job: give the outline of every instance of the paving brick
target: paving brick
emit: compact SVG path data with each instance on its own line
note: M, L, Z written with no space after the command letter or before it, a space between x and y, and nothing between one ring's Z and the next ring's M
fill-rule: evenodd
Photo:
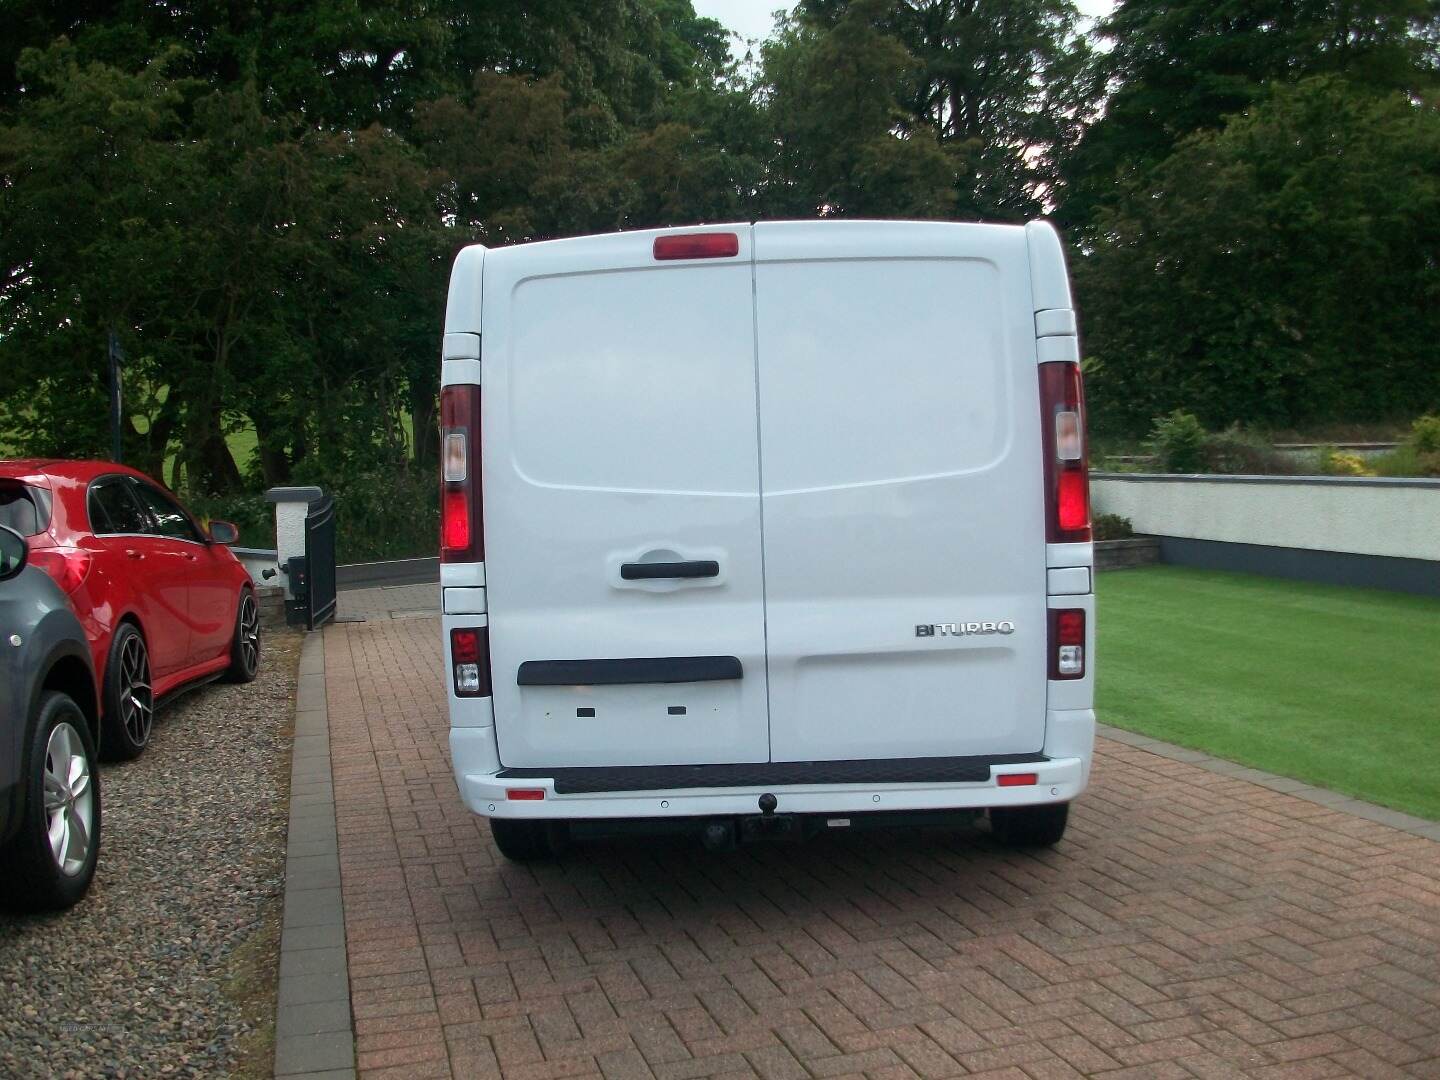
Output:
M674 841L584 843L560 864L515 867L498 856L486 825L462 807L451 778L438 620L395 617L397 598L346 595L380 617L326 629L324 701L329 743L309 742L299 765L292 871L319 886L287 910L284 952L298 979L320 977L347 943L360 1076L382 1078L731 1077L783 1080L835 1076L1062 1080L1069 1077L1228 1080L1232 1077L1440 1076L1440 974L1432 962L1440 935L1440 840L1398 830L1406 822L1295 782L1119 733L1099 740L1091 790L1075 804L1069 838L1051 852L1003 853L977 830L826 835L804 846L754 846L720 857ZM345 1024L342 1002L290 1004L279 1037ZM328 901L326 872L340 870L344 936ZM334 834L306 812L335 797Z

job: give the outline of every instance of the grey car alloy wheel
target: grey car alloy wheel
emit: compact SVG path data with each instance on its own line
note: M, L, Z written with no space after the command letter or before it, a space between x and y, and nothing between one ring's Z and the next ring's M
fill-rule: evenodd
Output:
M48 839L52 855L60 871L69 876L79 875L86 866L93 840L95 809L89 762L79 733L69 722L61 722L52 730L47 743L44 779L44 803Z

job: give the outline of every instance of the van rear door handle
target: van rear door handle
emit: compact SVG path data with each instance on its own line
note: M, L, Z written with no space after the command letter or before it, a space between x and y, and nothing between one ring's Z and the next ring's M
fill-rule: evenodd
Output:
M628 580L717 577L719 572L718 562L714 560L694 560L686 561L634 563L624 563L621 567L621 578Z
M143 552L133 549L126 549L125 552L126 557L133 560L140 560L144 558Z

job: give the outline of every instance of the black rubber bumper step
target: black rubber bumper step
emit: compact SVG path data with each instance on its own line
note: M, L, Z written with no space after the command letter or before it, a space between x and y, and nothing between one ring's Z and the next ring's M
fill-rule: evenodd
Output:
M1012 755L851 760L688 765L542 768L505 768L497 774L498 779L513 780L553 779L557 794L674 790L697 788L742 787L763 788L806 785L902 783L979 783L989 781L993 766L1042 763L1048 760L1042 753Z

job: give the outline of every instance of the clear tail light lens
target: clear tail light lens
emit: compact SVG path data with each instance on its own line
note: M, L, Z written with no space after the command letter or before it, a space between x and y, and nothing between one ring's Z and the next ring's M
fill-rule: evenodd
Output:
M1039 365L1045 472L1047 540L1051 542L1090 542L1092 537L1088 489L1088 454L1082 380L1078 364L1071 362L1048 362Z

